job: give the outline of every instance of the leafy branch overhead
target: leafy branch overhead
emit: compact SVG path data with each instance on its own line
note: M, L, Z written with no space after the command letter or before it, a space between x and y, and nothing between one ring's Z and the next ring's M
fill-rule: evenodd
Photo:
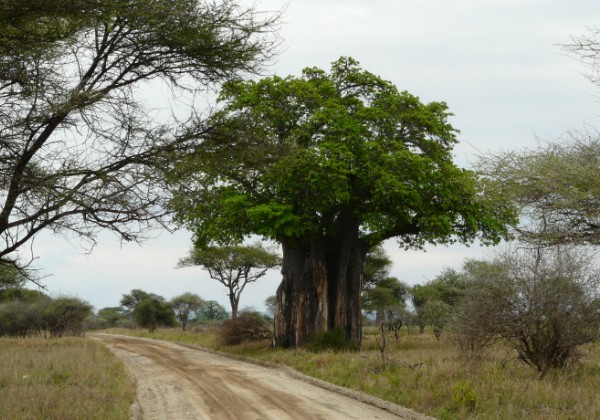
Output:
M596 132L589 132L572 132L564 139L554 142L542 143L535 149L494 154L480 160L480 170L485 176L490 190L506 201L514 202L523 216L521 223L516 229L522 240L550 244L587 244L596 245L600 243L600 187L597 181L600 161L600 143Z
M76 236L94 243L98 228L112 231L125 240L140 240L149 226L165 220L163 180L161 170L168 166L173 152L194 146L208 129L204 120L182 102L177 103L177 116L151 111L152 104L158 97L149 98L140 88L150 86L154 93L165 92L191 97L215 83L259 71L275 52L278 40L273 36L278 17L242 7L235 1L210 2L197 0L149 1L134 0L38 1L25 2L9 0L3 3L0 21L0 263L14 262L18 251L42 230Z

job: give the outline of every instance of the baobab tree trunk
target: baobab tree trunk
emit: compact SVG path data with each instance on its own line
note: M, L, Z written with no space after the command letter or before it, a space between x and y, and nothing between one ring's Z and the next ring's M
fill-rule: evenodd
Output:
M358 237L358 225L335 238L319 238L312 240L309 244L290 241L283 241L282 281L277 291L277 304L275 316L275 344L287 347L297 347L309 341L317 334L339 328L343 331L347 339L351 340L357 348L360 347L362 331L360 289L361 289L363 261L366 253L366 246L361 246Z
M286 347L295 347L303 343L316 333L328 331L328 298L327 275L322 247L317 241L310 245L283 243L282 281L277 291L277 302L275 318L275 336L277 344Z

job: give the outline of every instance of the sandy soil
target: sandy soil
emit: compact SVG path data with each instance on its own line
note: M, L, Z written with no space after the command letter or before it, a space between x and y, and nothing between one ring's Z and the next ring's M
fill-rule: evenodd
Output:
M132 409L133 419L233 419L237 420L254 419L324 419L331 420L362 419L422 419L427 418L402 407L305 377L300 374L279 369L270 368L234 359L198 348L179 345L163 341L106 334L92 334L93 337L100 340L125 362L136 382L136 401Z

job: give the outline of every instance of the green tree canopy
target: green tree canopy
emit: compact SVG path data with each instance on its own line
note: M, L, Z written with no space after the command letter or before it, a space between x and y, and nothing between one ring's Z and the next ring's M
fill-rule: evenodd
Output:
M212 300L203 302L199 309L197 313L197 318L203 320L211 321L220 320L226 319L229 315L225 308L220 304L217 301Z
M342 58L333 63L330 74L316 68L306 68L300 78L274 76L257 81L225 83L220 97L226 107L214 117L216 127L188 164L179 168L186 181L172 203L180 218L191 227L200 243L236 243L252 233L280 241L292 239L305 241L320 235L336 236L349 220L358 226L361 240L373 246L389 238L397 238L402 245L418 246L424 243L444 243L455 240L470 241L478 235L486 242L496 243L505 233L505 222L513 220L512 208L501 203L489 204L479 190L476 175L453 164L451 150L456 141L456 131L448 121L450 114L444 102L421 103L418 98L406 92L399 92L394 85L358 67L358 63L350 58Z
M392 262L381 245L370 248L365 257L363 271L363 277L361 298L363 310L368 314L375 313L375 318L376 322L399 320L404 313L406 299L410 288L396 278L389 275Z
M362 286L363 290L375 286L380 282L388 277L389 277L389 272L392 265L392 261L385 251L382 245L377 245L368 250L365 256L363 268L363 279Z
M133 317L136 323L141 327L146 328L151 332L155 330L159 326L173 327L177 325L175 314L169 304L163 300L159 300L151 297L143 300L136 306L133 312Z
M189 292L177 296L171 299L170 304L177 318L182 323L182 330L185 331L188 322L191 317L200 310L204 302L202 298L196 294L190 293Z
M16 266L12 265L6 265L0 264L0 291L4 289L13 288L21 288L25 284L27 280L27 276L25 275L23 270L19 270Z
M452 161L452 149L456 141L456 131L448 121L450 114L444 102L423 103L409 92L401 92L392 84L364 70L352 58L342 58L333 63L329 73L317 68L306 68L300 77L270 77L257 81L226 83L220 97L225 106L213 119L215 128L194 155L171 176L182 180L171 203L180 220L194 232L196 242L202 246L212 243L237 243L253 233L280 242L284 253L284 278L279 296L314 296L304 300L305 309L296 303L279 301L287 319L276 323L278 339L294 344L312 335L313 331L341 327L357 344L360 340L360 306L358 302L362 261L367 250L389 238L397 238L400 245L418 247L426 243L468 242L479 237L486 243L495 243L506 234L505 223L513 221L513 209L501 202L490 202L480 189L475 173L457 167ZM306 322L295 322L295 317L304 317ZM293 331L299 325L306 329L302 332ZM286 309L291 307L301 312L294 314ZM308 275L311 266L318 267Z
M147 299L152 299L158 301L165 301L164 297L151 293L145 291L140 289L132 289L130 293L123 294L119 304L130 314L134 311L138 304Z
M97 315L104 323L108 327L116 327L121 322L123 322L128 319L128 318L124 311L122 307L106 307L98 310Z

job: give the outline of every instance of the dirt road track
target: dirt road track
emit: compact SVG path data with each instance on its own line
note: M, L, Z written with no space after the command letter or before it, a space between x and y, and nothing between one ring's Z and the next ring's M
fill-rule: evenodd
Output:
M427 418L404 408L380 401L375 403L387 409L379 408L356 399L321 387L307 381L292 377L287 372L229 358L219 354L163 341L106 334L93 334L92 337L100 340L125 362L136 382L137 395L132 414L134 419L219 419L251 420L318 419L334 420L359 419L363 420L378 419L423 419ZM365 401L371 397L360 397Z

